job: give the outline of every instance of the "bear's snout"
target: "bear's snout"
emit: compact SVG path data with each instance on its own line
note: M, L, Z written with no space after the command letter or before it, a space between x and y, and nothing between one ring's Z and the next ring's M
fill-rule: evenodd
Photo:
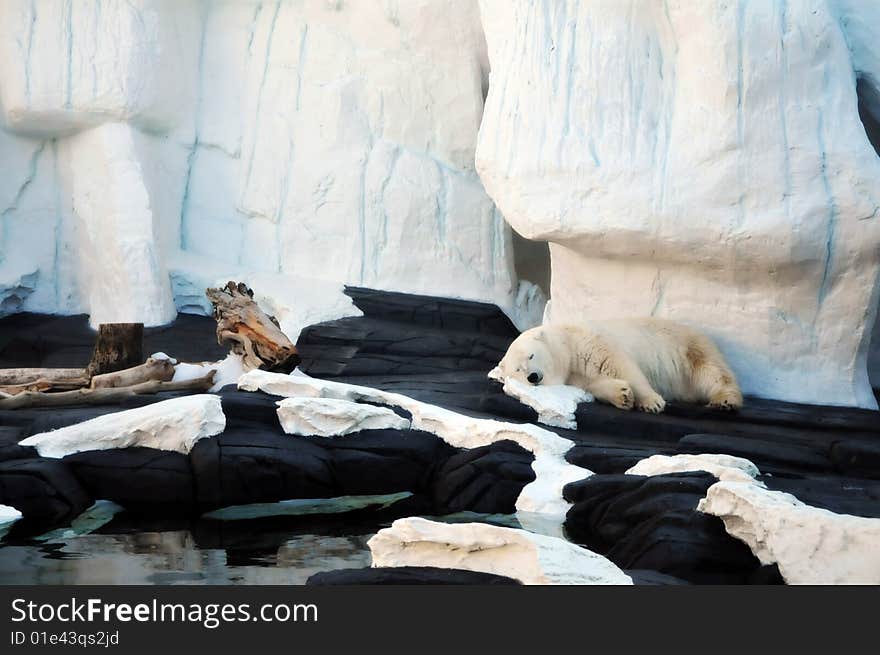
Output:
M543 375L538 372L533 372L528 375L527 379L529 383L536 385L540 383L543 379Z

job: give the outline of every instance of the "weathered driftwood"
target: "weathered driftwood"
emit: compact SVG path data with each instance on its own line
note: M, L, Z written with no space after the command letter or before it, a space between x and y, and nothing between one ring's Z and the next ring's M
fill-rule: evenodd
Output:
M208 288L206 294L214 308L214 317L217 321L217 341L222 345L229 345L233 352L241 356L247 368L262 368L270 370L292 370L300 361L296 347L281 330L277 320L265 313L253 299L253 291L244 284L231 281L224 288Z
M79 368L9 368L0 370L0 387L14 387L48 383L52 388L61 389L75 389L89 384L89 377L85 369Z
M14 385L4 385L0 386L0 393L4 396L9 396L16 395L20 393L28 391L37 392L41 392L46 391L52 388L52 383L45 379L39 379L32 382Z
M145 363L131 368L92 377L90 385L90 389L128 387L151 380L164 381L170 381L174 375L174 367L169 359L160 359L148 358Z
M143 352L143 323L108 323L99 325L95 346L87 371L90 377L127 369L140 365L144 361Z
M215 371L211 370L208 374L200 378L179 382L169 382L157 380L151 380L127 387L87 389L79 389L65 392L49 393L27 391L11 397L0 399L0 410L15 409L34 407L52 407L78 405L113 404L118 403L127 398L136 395L178 391L205 392L213 386Z
M100 324L90 364L85 368L18 368L0 369L0 393L4 396L15 396L25 393L62 392L91 386L92 388L129 386L149 380L167 381L173 377L173 369L169 362L158 361L151 366L142 369L143 355L143 324L139 323Z
M0 393L7 395L15 395L28 391L39 392L75 390L85 387L96 388L109 388L130 386L151 380L170 381L174 374L174 368L170 360L149 358L146 363L119 371L93 376L90 381L85 369L0 369Z

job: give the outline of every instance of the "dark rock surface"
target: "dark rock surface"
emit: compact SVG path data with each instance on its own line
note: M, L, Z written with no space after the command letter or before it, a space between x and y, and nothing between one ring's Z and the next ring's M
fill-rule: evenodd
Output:
M345 495L383 494L404 491L424 493L436 463L444 461L455 451L433 435L414 431L374 430L348 435L345 439L297 438L284 435L279 428L272 432L262 425L232 424L219 437L199 441L190 454L199 506L206 509L238 504L260 503L297 498L327 498Z
M599 473L622 473L640 460L653 454L698 453L726 453L751 459L763 473L786 479L789 492L814 496L812 479L840 476L851 481L845 502L840 493L824 501L830 508L871 517L877 512L873 486L867 481L880 477L880 412L852 408L804 405L749 397L742 411L729 413L693 405L670 402L662 415L622 411L600 403L584 403L576 410L577 431L553 429L576 443L566 457L570 462ZM346 346L337 352L333 371L320 372L319 376L400 393L471 415L534 423L538 417L532 409L503 394L501 385L485 377L518 333L497 318L489 322L500 329L474 331L469 329L470 319L445 318L444 329L456 337L457 354L479 352L484 359L478 366L476 358L465 368L452 358L445 373L434 366L415 372L390 368L363 373L356 360L366 353L378 359L391 347L383 336L394 322L394 334L406 334L415 343L428 327L434 329L440 320L410 320L439 300L395 293L386 308L386 293L357 289L351 295L365 315L315 325L305 330L297 345L304 357L303 371L319 375L322 350L316 344L330 343L341 328ZM480 343L488 332L501 340L492 351L481 350ZM477 304L475 311L488 311L487 306Z
M0 428L0 463L7 459L7 469L0 468L0 484L12 474L15 462L45 463L46 470L58 472L43 485L79 480L83 492L95 498L109 499L136 513L161 515L193 515L231 505L273 502L297 498L328 498L349 495L374 495L409 491L422 497L422 513L438 515L455 511L511 513L520 490L535 476L531 470L532 455L511 441L468 451L453 448L432 434L413 430L367 430L338 439L284 435L275 413L277 397L228 389L221 394L228 425L222 435L198 441L189 455L143 448L80 452L58 460L40 459L35 449L17 445L17 441L46 425L40 410L23 410L32 413L22 425ZM50 419L54 428L88 419L107 409L83 407ZM45 519L50 512L33 504L9 504ZM64 512L56 512L59 524L70 519ZM146 396L142 399L158 402L162 397ZM31 495L54 495L46 489ZM15 497L21 497L26 491L15 491Z
M870 380L876 395L880 401L880 310L878 310L876 315L872 332L872 338L868 350L868 371Z
M625 573L631 577L634 585L655 586L674 586L689 585L687 581L655 571L639 569L625 570Z
M161 514L167 516L190 514L196 510L195 485L189 457L179 453L137 447L124 449L82 452L66 456L62 461L90 494L94 498L110 500L136 513Z
M306 584L312 586L347 585L420 585L424 584L443 585L522 585L517 579L499 575L458 569L445 569L433 567L392 567L349 569L321 572L310 577ZM688 585L687 581L654 571L644 570L627 570L626 573L632 578L635 585L665 586L674 585Z
M113 500L142 517L179 515L185 522L205 511L232 504L407 491L415 495L394 505L388 516L461 512L509 513L522 487L534 478L531 454L509 441L467 451L453 448L427 432L386 430L368 431L338 439L288 437L281 432L275 411L277 398L227 387L220 392L228 427L221 436L200 441L189 456L140 448L75 454L60 460L46 460L16 442L31 434L172 397L168 394L132 398L117 406L0 412L0 502L18 507L27 514L24 524L63 525L98 497ZM576 414L578 430L550 429L575 442L566 459L597 474L565 488L573 504L565 526L570 538L607 555L640 584L779 582L776 567L762 567L743 544L727 535L720 520L697 512L695 507L715 478L698 472L645 478L623 474L638 461L653 454L724 453L749 458L761 469L764 484L815 506L861 516L880 517L880 412L846 408L810 406L748 398L743 410L731 414L673 402L662 415L625 412L597 403L581 404ZM506 395L486 376L518 333L506 316L493 305L352 288L347 291L365 315L309 326L297 340L304 371L312 375L397 392L472 416L535 423L536 412ZM88 361L95 336L84 317L51 317L23 314L0 319L0 366L82 366ZM145 331L145 354L160 350L186 361L217 360L226 354L215 342L212 318L181 315L173 325ZM278 546L272 519L248 520L249 530L234 530L219 521L201 521L200 540L234 549L235 543L262 539L269 550ZM323 583L348 584L346 576L384 579L375 569L364 572L343 571ZM412 573L408 580L424 582L432 574Z
M481 372L490 370L501 357L518 332L508 318L494 305L456 300L375 291L349 287L346 292L365 316L342 319L305 328L298 339L297 347L303 358L300 368L317 377L398 376L428 376L469 371Z
M447 569L432 567L408 567L399 567L350 569L322 572L311 576L305 584L313 586L340 585L419 585L423 584L442 585L520 585L519 581L512 578L493 574L456 569Z
M20 459L37 458L39 456L35 448L24 446L19 446L18 442L27 436L26 432L22 426L12 425L4 425L0 424L0 462L15 459Z
M59 460L40 458L19 458L0 462L0 504L11 506L19 510L23 515L20 528L29 528L37 532L59 525L68 523L92 504L94 500L83 487L67 466Z
M719 518L697 512L696 507L716 478L708 473L680 473L648 477L631 475L600 474L566 486L564 494L566 499L574 503L566 518L565 529L570 539L606 556L622 568L652 570L694 583L722 584L745 583L762 575L762 566L746 545L730 537Z
M660 415L621 411L600 403L582 403L576 413L578 430L552 430L576 443L566 457L572 463L598 473L622 473L642 459L654 454L699 453L725 453L748 458L789 492L805 501L834 511L874 517L878 513L876 480L880 473L880 413L870 410L797 404L749 397L742 411L729 413L681 403L669 403L666 412ZM501 385L485 377L517 334L509 328L468 332L468 320L446 319L445 329L455 336L457 353L485 353L483 361L469 360L467 367L450 358L447 372L438 372L435 364L419 373L390 366L365 375L357 360L366 354L376 361L391 347L384 336L390 323L397 323L393 334L407 334L415 343L425 330L434 330L437 323L422 319L427 328L407 318L431 306L432 299L394 294L393 309L386 311L382 301L386 294L359 289L352 297L366 315L312 326L306 330L297 345L304 358L303 369L309 374L400 393L474 416L521 422L536 422L535 411L502 393ZM321 344L332 342L341 332L345 347L336 352L332 371L323 367ZM502 341L491 352L481 348L487 331ZM844 492L831 493L834 484L819 485L816 480L846 480ZM410 298L411 310L400 307ZM496 319L491 325L504 325Z
M515 503L523 487L536 478L531 466L534 457L513 441L501 441L490 445L453 454L440 465L432 479L431 491L437 513L443 514L467 511L490 513L515 513Z
M50 470L66 471L90 496L112 500L138 514L189 515L229 505L294 499L410 491L419 495L425 513L439 514L459 510L510 512L522 486L532 479L531 455L515 444L499 444L465 454L430 434L413 431L368 431L341 439L297 438L284 435L277 421L277 397L227 388L220 392L228 428L218 438L200 441L189 456L144 448L76 453L48 466ZM483 369L502 353L516 329L495 306L435 298L413 304L410 296L398 294L376 296L371 291L352 289L351 294L366 313L381 316L376 326L347 326L344 322L329 335L317 334L312 352L326 365L328 353L346 353L345 340L383 345L360 350L354 370L362 374L407 372L424 376L431 371L477 371L473 403L477 405L484 383ZM0 320L0 366L77 366L87 364L95 338L85 316L61 317L20 314ZM130 398L117 405L0 411L0 461L18 459L40 460L35 450L16 445L25 436L79 423L94 417L164 400L181 394L163 394ZM172 325L145 330L145 353L163 351L182 360L196 361L221 359L226 353L215 342L213 318L181 315ZM460 379L437 381L438 388L451 395L465 392ZM415 334L400 320L412 321L424 331ZM67 519L58 511L59 523Z

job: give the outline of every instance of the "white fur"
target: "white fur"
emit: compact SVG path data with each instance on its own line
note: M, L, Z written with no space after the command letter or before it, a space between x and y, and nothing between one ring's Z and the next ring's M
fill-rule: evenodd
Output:
M637 408L649 412L662 412L667 400L707 403L711 406L728 409L741 407L742 398L736 379L720 352L708 337L688 327L661 319L645 318L588 323L583 326L553 325L534 328L523 333L513 342L494 373L496 377L549 385L567 384L580 387L599 399L623 409Z

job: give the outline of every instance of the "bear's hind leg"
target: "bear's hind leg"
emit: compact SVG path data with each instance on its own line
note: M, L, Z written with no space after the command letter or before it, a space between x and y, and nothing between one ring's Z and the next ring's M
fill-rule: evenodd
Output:
M715 346L709 342L692 342L687 348L687 357L692 369L692 384L698 398L706 402L709 407L726 410L733 410L741 408L743 403L742 394L734 375Z

